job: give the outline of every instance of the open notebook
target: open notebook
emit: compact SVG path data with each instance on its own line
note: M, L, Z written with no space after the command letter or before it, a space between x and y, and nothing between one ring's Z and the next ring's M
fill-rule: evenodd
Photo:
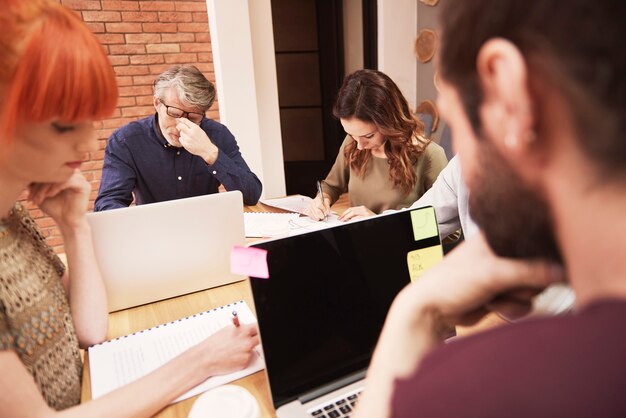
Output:
M88 348L92 397L94 400L153 371L186 350L224 327L232 324L231 313L236 310L241 323L255 323L256 319L245 301L239 301L145 330L97 344ZM256 372L264 368L264 362L258 346L255 350L256 354L247 368L233 373L210 377L202 383L177 398L174 403Z

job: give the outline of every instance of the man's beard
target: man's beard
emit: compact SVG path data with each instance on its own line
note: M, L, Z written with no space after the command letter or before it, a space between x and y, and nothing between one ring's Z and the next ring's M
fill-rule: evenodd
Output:
M490 246L495 253L503 257L520 258L539 258L562 263L562 257L554 236L553 223L546 203L539 195L528 188L520 179L488 140L482 139L479 146L479 167L477 176L473 180L469 200L470 215L483 231Z

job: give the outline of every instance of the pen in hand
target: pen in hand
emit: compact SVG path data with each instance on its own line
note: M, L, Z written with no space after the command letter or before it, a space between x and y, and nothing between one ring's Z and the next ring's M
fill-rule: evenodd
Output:
M317 189L320 196L322 202L322 206L324 206L324 198L321 183L322 182L318 180L317 183ZM326 223L327 219L327 214L324 214L324 220Z
M235 327L239 327L240 325L240 323L237 312L236 311L232 311L232 320L233 324Z

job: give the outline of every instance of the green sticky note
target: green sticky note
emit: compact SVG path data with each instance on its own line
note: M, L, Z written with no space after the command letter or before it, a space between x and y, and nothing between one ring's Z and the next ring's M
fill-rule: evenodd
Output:
M413 229L414 237L416 241L437 236L438 236L438 227L436 219L435 212L433 207L425 207L411 211L411 220Z

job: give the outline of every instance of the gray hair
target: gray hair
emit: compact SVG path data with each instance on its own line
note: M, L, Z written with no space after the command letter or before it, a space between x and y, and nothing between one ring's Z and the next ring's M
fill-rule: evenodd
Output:
M214 85L202 74L198 68L192 65L184 65L182 66L175 66L167 70L158 76L154 83L154 95L161 100L163 99L164 91L170 88L174 88L178 95L179 100L188 105L197 107L204 112L208 110L214 102L216 93Z

